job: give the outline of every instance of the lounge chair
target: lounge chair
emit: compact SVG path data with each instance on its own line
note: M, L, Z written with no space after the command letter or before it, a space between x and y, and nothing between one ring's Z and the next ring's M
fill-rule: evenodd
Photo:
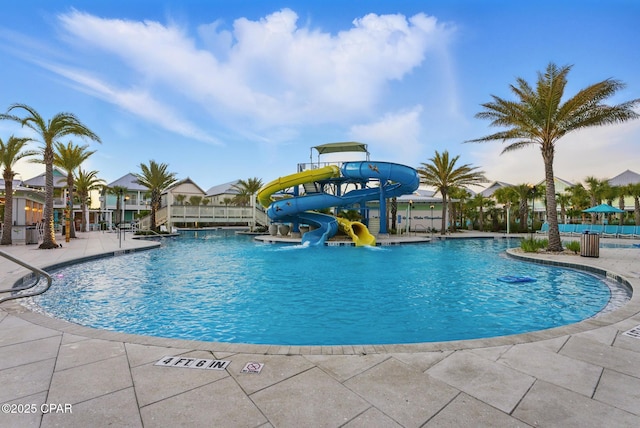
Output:
M602 236L604 237L617 238L619 234L621 227L622 226L616 225L605 225L604 229L602 232Z
M547 234L549 230L549 225L546 221L544 224L543 222L541 229L536 231L536 233Z
M633 238L634 232L636 228L636 226L630 225L622 225L624 226L619 226L618 237L621 238Z
M569 234L572 236L579 236L583 234L586 229L588 231L587 227L590 225L581 224L577 224L571 232L570 230Z

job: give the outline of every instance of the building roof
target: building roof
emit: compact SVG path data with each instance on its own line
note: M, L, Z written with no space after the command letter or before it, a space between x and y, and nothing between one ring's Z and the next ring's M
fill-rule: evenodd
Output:
M556 191L556 193L560 193L564 192L567 188L572 187L575 185L575 184L563 179L558 177L554 177L554 183ZM537 186L546 184L546 180L541 180L540 182L535 185Z
M188 177L187 178L180 180L177 181L168 186L167 188L163 190L163 194L169 192L173 189L180 185L189 183L196 187L201 193L205 194L204 190L197 185L193 180Z
M116 186L120 186L126 188L127 190L138 191L148 191L147 187L140 184L136 177L133 173L129 173L108 184L107 187L111 188Z
M66 187L66 182L67 174L60 169L54 166L53 169L53 174L54 188L62 188ZM24 181L23 180L23 184L28 187L37 188L44 188L46 184L46 178L45 176L46 172L42 172L44 173Z
M23 181L14 179L13 181L12 179L12 188L15 189L22 186L22 182ZM5 188L5 182L1 177L0 179L0 190L4 190Z
M640 174L637 173L630 170L627 170L608 180L609 184L613 186L624 186L630 184L635 184L640 183Z
M41 189L29 187L25 187L20 180L13 180L13 187L14 197L23 197L40 202L44 202L44 191ZM5 181L2 179L0 179L0 193L4 193L5 187Z
M239 194L239 190L234 186L238 184L239 180L235 180L233 181L214 186L210 188L206 191L206 197L215 196L226 194Z
M411 201L416 202L428 202L441 201L441 197L435 197L435 192L431 190L422 189L418 189L410 194L401 195L397 197L397 201L402 202L407 202Z
M513 186L511 184L504 182L498 181L494 181L492 184L479 193L480 194L484 197L491 197L496 190L500 188Z

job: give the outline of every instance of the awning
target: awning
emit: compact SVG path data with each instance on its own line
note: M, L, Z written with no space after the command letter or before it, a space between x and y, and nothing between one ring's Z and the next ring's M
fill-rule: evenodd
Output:
M363 152L368 153L367 144L360 143L356 142L338 142L334 143L330 143L317 146L312 148L317 150L319 155L322 154L341 152Z

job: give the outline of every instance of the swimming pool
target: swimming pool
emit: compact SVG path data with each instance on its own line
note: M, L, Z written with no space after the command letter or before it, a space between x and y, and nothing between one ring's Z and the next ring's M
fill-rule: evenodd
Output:
M56 317L87 326L135 334L219 342L292 345L341 345L431 342L490 337L528 332L574 323L594 315L606 306L611 294L608 286L596 277L577 271L522 262L499 255L507 248L519 245L519 241L485 239L440 241L427 244L369 248L343 247L304 247L256 243L251 237L235 235L233 231L186 232L179 238L167 240L162 248L74 265L55 272L52 289L32 301L43 311ZM506 275L520 275L535 278L536 282L502 283L496 279Z

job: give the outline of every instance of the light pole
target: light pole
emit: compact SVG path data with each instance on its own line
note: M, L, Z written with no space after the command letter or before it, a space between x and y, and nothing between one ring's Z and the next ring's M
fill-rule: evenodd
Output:
M505 205L506 213L506 233L509 234L510 234L510 204L508 201Z
M434 219L433 214L434 206L432 203L430 206L430 210L431 216L430 214L431 222L431 233L433 236L434 228Z
M531 220L531 239L533 238L534 224L534 220L535 200L535 195L536 189L535 185L530 185L532 203Z
M409 200L407 207L406 221L405 232L408 234L410 232L411 218L411 210L413 205L413 201L411 200Z

